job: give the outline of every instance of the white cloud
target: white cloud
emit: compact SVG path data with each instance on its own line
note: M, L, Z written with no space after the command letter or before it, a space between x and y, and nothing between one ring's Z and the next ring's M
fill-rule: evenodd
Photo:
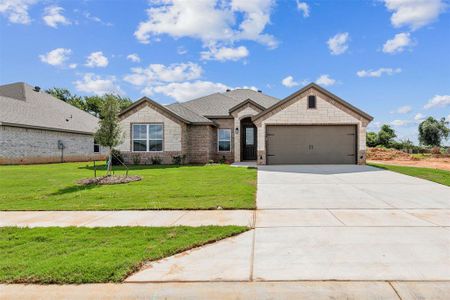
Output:
M74 82L76 89L81 92L92 93L98 95L102 95L108 93L119 94L123 94L121 88L117 85L117 81L115 76L108 76L103 78L99 76L92 73L87 73L83 75L82 80L78 80Z
M393 111L389 112L392 114L406 114L412 111L412 107L408 105L404 106L402 106Z
M282 80L282 85L290 88L293 87L298 86L299 84L298 82L294 81L294 80L293 76L290 76L290 75L286 77Z
M414 44L413 43L410 37L410 33L400 33L395 35L393 39L387 40L385 44L383 46L383 52L386 53L392 53L390 54L403 52L406 48L411 46Z
M327 74L324 74L320 76L319 77L316 81L317 84L325 86L330 86L336 84L336 80L332 78Z
M450 106L450 95L435 95L433 98L428 101L424 107L426 109L428 109L436 107L445 107Z
M113 24L109 22L105 22L100 18L91 14L90 12L84 12L83 14L85 18L89 20L94 22L99 23L106 26L112 26Z
M384 0L386 8L393 13L391 17L391 22L394 27L409 26L413 30L420 28L436 20L441 12L445 11L446 5L443 0Z
M327 43L332 55L338 55L342 54L346 52L348 48L348 43L350 39L349 32L344 32L346 33L339 33L332 37L327 41Z
M136 63L141 61L141 60L138 54L134 53L130 54L127 57L127 59L133 62L137 62Z
M209 60L228 61L226 60L236 61L243 58L247 57L249 54L249 52L247 48L243 46L235 47L237 48L228 47L224 47L218 48L214 46L211 46L208 51L202 51L201 54L201 59L204 60Z
M405 126L411 123L410 121L406 120L400 120L396 119L398 120L393 120L390 124L394 126Z
M107 66L109 62L107 57L104 56L102 51L98 51L96 52L92 52L87 58L86 64L84 64L88 67L105 67Z
M172 64L167 66L162 64L151 64L146 68L131 68L132 73L125 76L124 80L134 85L139 86L146 86L158 84L162 82L177 82L189 80L193 80L198 78L203 74L203 69L197 64L190 62L186 63Z
M52 50L45 54L41 55L39 55L39 57L41 61L50 65L55 66L64 67L65 63L69 58L72 52L72 50L71 49L61 48L57 48L53 50Z
M384 74L389 75L393 75L402 71L401 68L395 68L397 69L389 68L380 68L376 70L361 70L357 72L357 76L360 77L380 77Z
M277 47L277 40L271 35L264 33L265 28L270 22L270 15L274 4L274 0L234 0L229 3L225 1L197 0L166 0L162 1L155 1L151 7L147 10L148 20L139 23L138 27L134 34L140 43L149 43L152 38L156 38L161 35L168 35L174 38L189 37L202 40L204 44L208 46L217 42L228 43L240 40L252 40L266 45L271 48Z
M147 87L142 92L150 95L156 93L163 94L172 98L180 102L186 101L206 95L218 92L225 92L229 87L224 84L220 83L216 83L208 81L202 81L198 80L193 82L182 82L170 83L166 85L162 85L151 87Z
M305 2L301 2L298 0L297 1L297 9L301 12L303 13L303 17L309 17L310 13L310 9L309 5Z
M417 113L414 118L415 121L420 122L421 122L425 119L425 115L424 115L421 113Z
M51 27L56 28L57 28L59 24L64 25L68 25L72 23L63 15L62 14L64 10L62 7L56 6L49 6L44 9L44 14L43 19L46 24Z
M0 14L1 14L7 17L9 22L19 24L29 24L31 21L28 11L29 7L37 2L37 0L2 0L0 3Z
M180 46L178 47L177 48L177 52L179 55L183 55L187 53L188 51L185 47L181 46Z

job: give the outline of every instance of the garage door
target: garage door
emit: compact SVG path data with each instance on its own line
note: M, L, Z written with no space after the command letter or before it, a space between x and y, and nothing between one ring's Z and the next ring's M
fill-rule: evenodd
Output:
M266 130L267 164L356 164L356 126L352 125L339 126L335 125L317 126L295 125L287 126L275 125L271 126L267 125Z

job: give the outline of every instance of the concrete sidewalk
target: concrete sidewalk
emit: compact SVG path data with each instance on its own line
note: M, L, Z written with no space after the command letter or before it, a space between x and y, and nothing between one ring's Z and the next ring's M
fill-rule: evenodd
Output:
M46 227L55 226L60 227L73 226L96 227L127 226L146 226L157 227L180 226L197 226L216 225L220 226L235 225L254 227L254 211L249 210L165 210L160 211L10 211L0 211L0 227L10 226L29 227Z
M103 284L66 285L0 285L1 300L18 299L109 299L251 299L303 299L326 300L333 299L352 300L380 300L413 300L422 299L447 300L450 293L450 282L396 282L376 281L358 282L336 281L296 281L292 282L215 282L185 283Z

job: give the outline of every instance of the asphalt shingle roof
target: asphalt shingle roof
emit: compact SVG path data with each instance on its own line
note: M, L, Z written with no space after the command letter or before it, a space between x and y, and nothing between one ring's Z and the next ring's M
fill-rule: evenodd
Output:
M193 123L209 123L213 124L214 123L210 120L196 113L179 103L172 103L174 104L166 105L165 107L174 113L186 120Z
M216 93L181 103L184 106L201 116L229 116L229 110L233 107L248 99L250 99L264 107L267 108L279 101L278 99L249 89L237 89L222 93Z
M98 126L98 118L58 99L50 95L43 91L37 92L29 85L21 82L0 86L0 123L11 124L17 126L45 128L64 131L90 133L94 133Z

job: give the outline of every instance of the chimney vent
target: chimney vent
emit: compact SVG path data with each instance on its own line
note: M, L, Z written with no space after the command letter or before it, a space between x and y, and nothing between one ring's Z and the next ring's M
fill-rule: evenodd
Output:
M40 92L41 88L39 86L35 86L33 90L36 92Z
M226 89L226 92L230 92L232 90L230 89Z
M262 90L258 90L259 93L262 93Z

